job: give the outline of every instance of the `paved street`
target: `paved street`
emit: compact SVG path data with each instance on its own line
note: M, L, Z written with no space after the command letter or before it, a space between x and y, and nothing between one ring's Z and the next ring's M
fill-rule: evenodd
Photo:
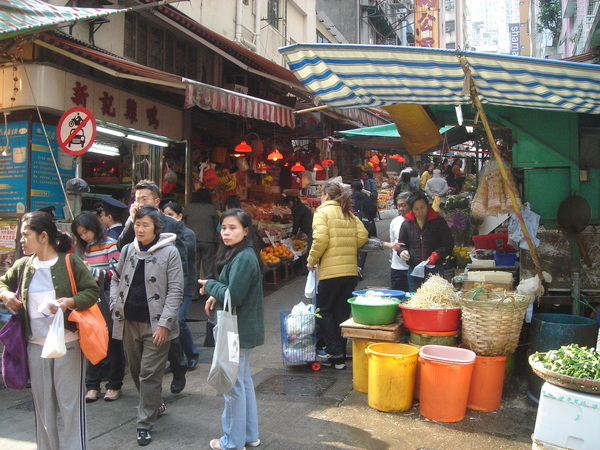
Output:
M278 449L335 448L340 449L531 449L531 436L534 428L536 409L526 397L526 384L521 377L514 377L507 386L501 409L488 413L468 411L464 421L450 424L432 422L419 414L417 405L407 412L394 414L378 412L367 406L367 395L353 391L351 363L344 372L325 368L315 373L305 364L283 366L280 342L279 310L291 307L303 299L305 276L298 276L275 291L268 291L265 299L266 343L253 352L252 365L257 392L259 410L261 449ZM164 382L164 398L168 408L155 427L150 448L208 448L209 440L220 436L223 401L206 382L212 356L212 349L201 347L204 339L205 321L202 302L194 302L190 310L191 327L196 343L200 346L201 356L197 370L188 374L188 385L180 395L173 395L168 391L172 376L166 374ZM87 406L90 445L92 449L129 449L138 448L135 438L135 410L137 395L130 376L126 375L123 398L111 403L100 400ZM35 449L34 417L29 389L21 392L4 389L0 391L0 449ZM365 279L359 283L359 288L388 287L389 269L389 253L377 252L368 255ZM386 239L390 220L381 220L378 224L381 239Z

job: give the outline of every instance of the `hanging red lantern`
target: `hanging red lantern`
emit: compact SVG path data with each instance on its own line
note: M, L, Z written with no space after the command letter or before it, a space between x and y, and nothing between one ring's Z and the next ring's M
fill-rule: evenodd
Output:
M324 166L334 165L334 161L330 159L325 159L327 160L324 160L320 163Z
M240 144L236 145L235 150L234 148L234 153L238 154L241 153L248 153L252 152L252 148L245 140L241 140Z
M301 172L306 170L305 168L300 162L296 162L295 164L290 170L294 172Z
M275 149L267 156L267 160L272 161L276 161L281 160L283 159L283 155L276 149Z
M313 171L321 171L325 169L320 165L321 164L316 163L315 165L314 163Z

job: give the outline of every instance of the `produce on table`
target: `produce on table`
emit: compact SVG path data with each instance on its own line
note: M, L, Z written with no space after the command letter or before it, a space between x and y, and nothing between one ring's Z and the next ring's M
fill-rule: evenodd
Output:
M596 380L600 380L600 353L593 349L585 347L581 347L576 344L571 344L562 347L556 350L551 350L544 354L537 352L533 355L533 361L541 363L545 369L564 375L576 378Z
M285 245L279 242L274 246L270 246L263 248L260 252L261 257L265 263L277 263L281 262L281 258L289 259L293 258L293 254Z
M439 275L431 275L417 290L415 294L411 296L410 300L403 305L411 308L432 309L437 309L460 308L459 297L452 284Z
M298 239L299 240L293 240L293 248L298 252L302 252L307 246L307 241Z
M398 304L398 300L388 297L366 296L360 296L355 298L354 304L359 305L378 306L385 305Z

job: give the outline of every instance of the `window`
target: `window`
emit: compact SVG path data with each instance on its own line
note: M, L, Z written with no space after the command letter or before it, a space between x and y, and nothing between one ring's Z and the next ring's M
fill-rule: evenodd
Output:
M453 11L455 8L455 1L453 0L445 0L445 10L448 11Z
M267 21L273 28L279 29L279 0L268 0L267 11Z
M321 33L317 30L316 41L318 43L329 43L332 42L328 39Z
M194 45L174 37L174 35L134 14L126 14L124 33L124 56L130 58L138 63L157 69L162 70L189 78L198 79L201 66L198 61L200 51Z
M454 32L455 30L456 24L455 26L455 21L448 21L446 22L445 23L445 32L448 33Z

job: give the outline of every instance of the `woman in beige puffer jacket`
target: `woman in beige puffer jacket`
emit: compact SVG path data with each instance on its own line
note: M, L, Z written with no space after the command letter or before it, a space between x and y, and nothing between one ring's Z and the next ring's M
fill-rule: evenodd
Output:
M345 369L345 359L346 339L342 338L340 324L350 317L350 306L347 301L351 297L358 281L357 257L359 248L367 242L368 233L361 221L352 212L352 204L349 191L345 189L339 183L327 182L322 187L321 204L315 211L313 219L313 243L307 259L307 268L311 271L318 267L317 307L321 317L317 318L318 332L318 344L317 357L323 364L339 369ZM324 344L324 349L319 348Z

